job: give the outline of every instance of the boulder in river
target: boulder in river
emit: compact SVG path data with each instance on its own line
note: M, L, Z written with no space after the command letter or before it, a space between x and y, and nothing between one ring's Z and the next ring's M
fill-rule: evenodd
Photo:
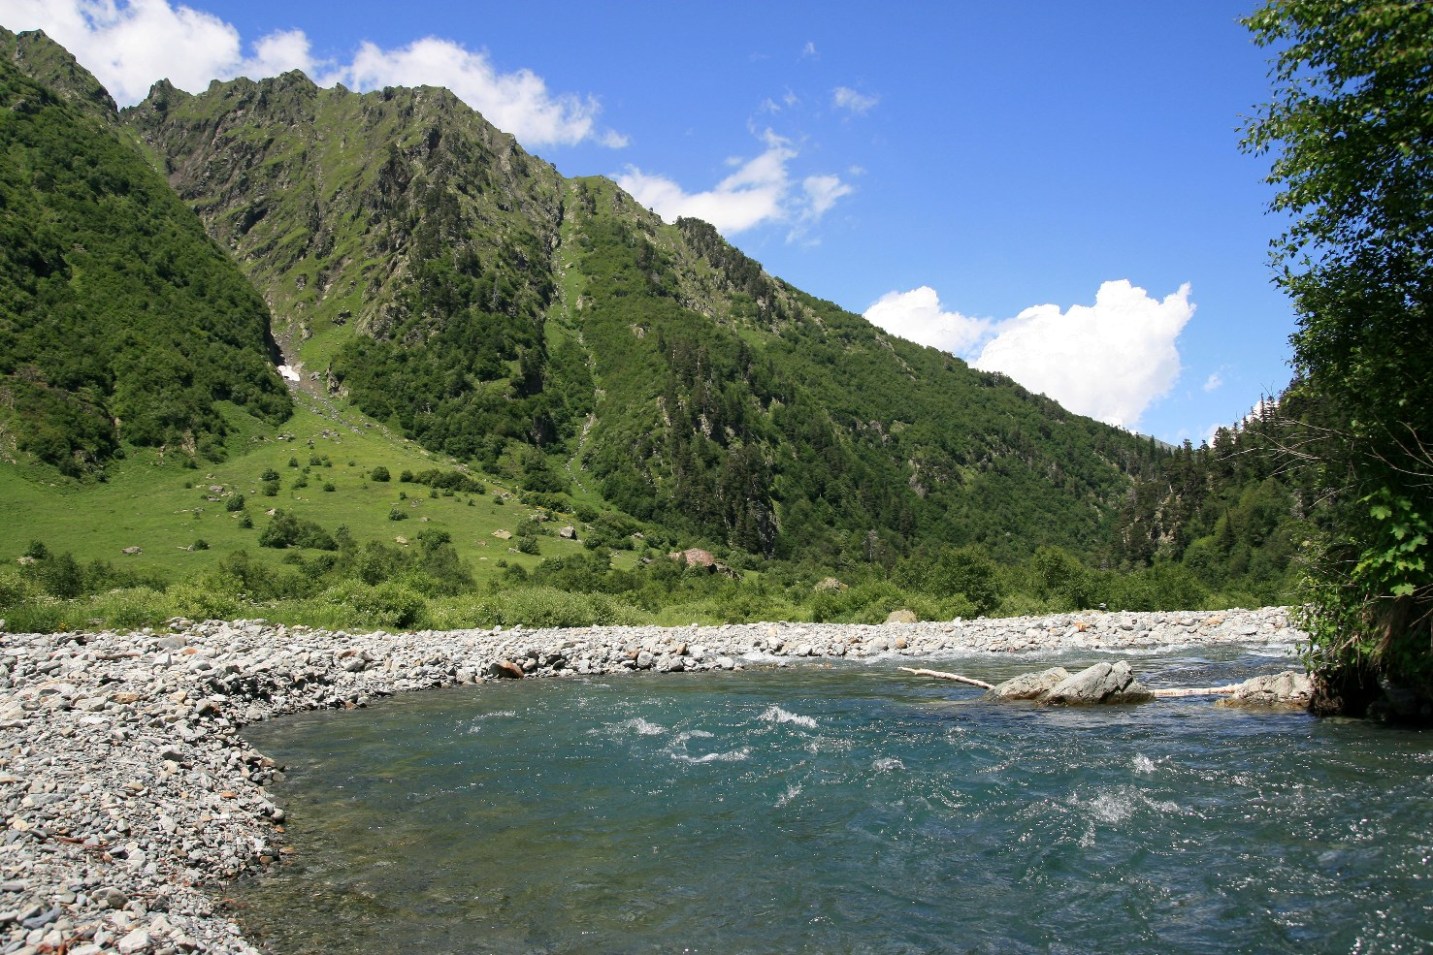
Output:
M1239 684L1234 691L1218 701L1219 705L1242 707L1283 707L1301 709L1307 708L1312 696L1312 680L1307 672L1286 671L1278 674L1253 677Z
M987 696L991 699L1002 701L1035 700L1042 699L1055 687L1068 679L1071 675L1064 667L1054 667L1041 672L1023 674L1001 683L988 692Z
M1128 663L1121 660L1114 663L1104 662L1097 663L1063 680L1037 700L1042 703L1054 705L1118 704L1147 702L1155 697L1150 690L1136 681Z

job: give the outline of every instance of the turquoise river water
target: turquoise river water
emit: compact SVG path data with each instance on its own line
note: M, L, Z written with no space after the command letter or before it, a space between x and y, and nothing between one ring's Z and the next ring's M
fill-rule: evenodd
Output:
M908 953L1433 952L1433 735L1290 713L1246 713L1190 698L1129 707L1060 710L980 702L979 691L902 674L891 660L764 668L729 673L526 681L397 697L362 711L303 714L250 728L248 739L290 768L277 790L296 852L276 873L238 889L239 919L253 939L276 953ZM1292 660L1188 651L1133 659L1136 672L1153 685L1207 685L1290 667ZM1087 665L1095 656L972 657L924 664L994 680L1054 664Z

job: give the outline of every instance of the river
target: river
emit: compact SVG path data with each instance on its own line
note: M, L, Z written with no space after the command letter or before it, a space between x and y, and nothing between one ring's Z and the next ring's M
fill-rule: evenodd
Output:
M238 917L250 938L276 953L494 953L1361 952L1433 951L1433 735L1291 713L1251 713L1184 698L1131 707L1060 709L982 702L977 690L899 673L900 660L866 660L703 674L533 680L402 696L361 711L306 713L250 727L245 737L289 767L273 794L287 809L293 856L269 876L237 888ZM1209 685L1288 668L1294 661L1229 649L1134 656L1132 666L1151 685ZM1054 664L1086 665L1099 655L973 656L940 665L991 681Z

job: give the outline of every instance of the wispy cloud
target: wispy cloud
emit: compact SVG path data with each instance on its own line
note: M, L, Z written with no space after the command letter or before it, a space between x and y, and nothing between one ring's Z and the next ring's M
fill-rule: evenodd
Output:
M829 211L839 199L851 193L854 189L835 175L811 175L801 181L799 189L788 168L799 153L791 141L768 129L759 136L765 148L752 159L736 158L728 161L736 170L709 189L691 193L670 178L630 166L615 179L634 198L669 221L684 215L703 219L728 236L763 225L782 223L792 226L787 238L794 238Z
M263 78L298 68L324 86L339 82L362 91L389 85L444 85L488 119L528 146L568 145L590 140L616 149L626 145L627 137L599 125L600 104L594 96L550 92L542 78L527 68L505 73L494 66L486 52L469 50L452 41L430 36L393 49L364 42L347 63L315 59L308 36L301 30L277 31L252 42L247 55L238 29L218 16L164 0L0 0L0 21L13 31L40 28L72 52L106 87L122 106L140 102L155 81L165 78L184 90L201 91L212 79Z
M879 97L875 95L864 94L848 87L840 86L833 91L832 100L834 106L857 115L865 115L879 103Z

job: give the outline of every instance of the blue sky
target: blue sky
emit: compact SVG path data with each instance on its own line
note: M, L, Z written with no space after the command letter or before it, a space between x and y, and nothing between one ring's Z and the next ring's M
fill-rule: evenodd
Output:
M701 214L773 273L903 335L953 351L980 367L1000 370L1076 410L1172 441L1200 440L1287 383L1292 313L1270 282L1266 246L1280 224L1267 214L1266 160L1239 154L1239 126L1267 98L1266 57L1237 22L1254 0L1008 0L1002 3L692 2L316 3L210 0L0 0L0 23L14 31L41 27L73 51L126 104L163 76L195 92L215 77L262 76L298 67L319 81L357 88L428 83L448 86L566 175L610 175L662 215Z

